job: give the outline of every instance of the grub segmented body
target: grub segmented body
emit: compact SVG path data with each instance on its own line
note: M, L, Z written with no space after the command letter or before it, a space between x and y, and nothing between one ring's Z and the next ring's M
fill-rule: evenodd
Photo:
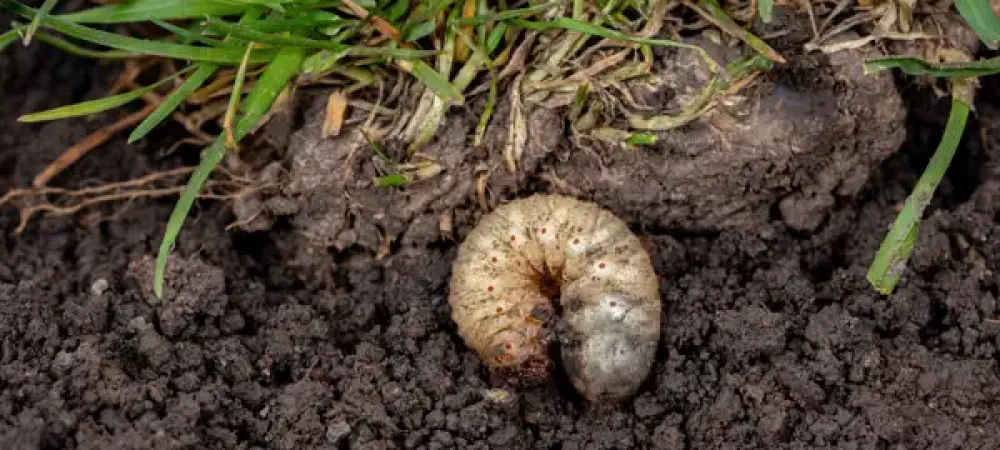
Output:
M623 221L595 204L560 195L537 195L509 202L484 217L463 241L454 264L449 300L459 335L495 371L517 385L537 384L550 378L554 366L549 354L552 344L558 344L564 369L576 389L590 401L619 400L634 394L652 367L659 339L661 303L657 278L645 249Z

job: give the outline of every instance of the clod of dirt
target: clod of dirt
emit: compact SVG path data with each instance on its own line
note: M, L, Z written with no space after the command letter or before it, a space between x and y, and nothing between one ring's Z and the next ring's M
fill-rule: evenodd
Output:
M162 299L157 297L152 290L152 283L155 264L155 258L147 256L130 265L129 277L144 294L145 301L155 309L158 326L165 336L172 338L190 337L201 325L201 321L207 320L212 323L222 315L227 305L228 298L225 292L225 279L222 269L211 266L196 257L185 260L173 256L169 259L165 273L165 280Z
M784 197L779 203L779 210L785 224L791 228L801 231L814 231L821 225L834 205L836 200L834 196L828 192L816 193L797 192Z
M678 228L715 230L768 224L775 205L787 226L808 232L820 226L840 197L851 197L861 190L873 169L900 146L905 134L903 104L889 72L863 74L864 59L880 55L876 49L847 50L829 55L799 55L803 39L785 41L791 60L740 94L723 96L715 109L684 127L658 132L658 144L630 150L608 145L579 148L565 130L565 108L551 108L544 98L537 104L525 104L528 129L528 141L515 174L506 173L502 153L507 135L509 100L499 102L481 148L468 147L477 119L459 113L447 115L440 136L420 153L441 165L443 173L401 189L377 187L373 181L384 165L361 131L349 127L339 136L324 139L320 133L326 96L320 94L300 101L306 107L304 124L292 136L287 150L288 176L278 209L267 207L268 198L255 198L253 206L241 208L241 216L291 214L291 222L300 237L297 250L287 250L305 265L323 264L329 247L341 252L351 248L382 255L403 245L421 247L443 240L436 218L477 200L477 183L484 178L487 192L505 198L531 184L607 204L628 223L641 223L648 229ZM712 77L694 52L671 49L659 51L655 78L633 90L636 103L650 105L656 114L676 114ZM458 215L449 227L459 233L476 219ZM711 52L726 62L739 55L727 49ZM392 157L402 155L391 146L382 152Z
M827 56L799 55L740 98L730 99L731 106L718 108L682 129L659 133L660 141L654 148L642 148L635 152L615 151L607 155L608 165L594 165L593 158L578 151L565 164L557 165L554 172L561 179L587 186L596 200L615 206L617 212L628 220L650 227L677 227L712 230L757 226L769 222L772 205L780 199L782 219L792 228L813 230L824 220L838 196L854 196L864 184L873 168L898 149L905 136L903 104L889 73L863 74L861 68L865 58L877 55L872 50L843 52ZM681 52L666 52L664 63L668 74L689 66L679 61ZM676 75L663 84L677 93L691 89L685 85L675 85Z

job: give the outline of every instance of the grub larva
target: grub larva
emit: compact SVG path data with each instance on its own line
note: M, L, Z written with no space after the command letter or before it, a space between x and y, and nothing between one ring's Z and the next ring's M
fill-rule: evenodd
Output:
M553 368L549 350L557 342L565 371L575 388L590 401L620 400L634 394L651 369L659 339L661 304L657 278L645 249L623 221L595 204L560 195L537 195L509 202L482 218L461 244L453 268L449 301L459 335L494 371L516 385L533 385L550 379Z

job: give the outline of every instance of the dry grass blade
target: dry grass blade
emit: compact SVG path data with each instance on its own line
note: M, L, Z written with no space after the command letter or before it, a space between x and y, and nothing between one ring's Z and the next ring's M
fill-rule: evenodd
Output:
M381 33L398 43L402 43L402 37L400 32L391 24L383 18L378 16L373 16L371 19L372 25ZM370 12L360 5L352 0L341 0L344 5L348 8L350 12L361 19L368 19ZM403 47L412 47L412 44L407 43L403 43Z
M224 118L223 125L226 135L226 146L233 149L236 145L236 141L233 130L233 122L235 118L242 92L241 93L246 77L246 72L249 57L256 43L250 42L247 46L243 61L239 67L235 80L235 84L231 94L229 103Z
M521 98L521 91L524 74L520 73L511 85L511 103L509 121L509 129L506 143L504 148L503 157L508 171L512 173L516 171L518 167L518 162L526 146L528 138L528 134L526 120L524 116L523 105Z
M455 51L455 59L460 62L466 62L469 58L471 54L471 49L466 43L464 39L460 39L456 44ZM477 7L477 0L464 0L462 11L462 18L467 19L471 18L475 15ZM473 31L472 25L464 25L457 31L467 38L471 38Z
M327 137L336 136L340 134L345 118L345 114L348 104L348 100L345 94L339 90L331 93L327 101L325 118L322 127L322 137Z

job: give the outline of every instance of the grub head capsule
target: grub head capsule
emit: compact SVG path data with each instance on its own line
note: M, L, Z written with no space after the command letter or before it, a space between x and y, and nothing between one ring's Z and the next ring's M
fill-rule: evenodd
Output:
M562 319L567 323L559 328L564 332L560 354L566 374L576 390L591 401L615 401L627 398L634 394L646 379L655 359L659 339L658 316L659 312L643 306L636 298L622 292L601 292L594 294L601 298L593 302L578 302L589 306L576 309L567 308Z

